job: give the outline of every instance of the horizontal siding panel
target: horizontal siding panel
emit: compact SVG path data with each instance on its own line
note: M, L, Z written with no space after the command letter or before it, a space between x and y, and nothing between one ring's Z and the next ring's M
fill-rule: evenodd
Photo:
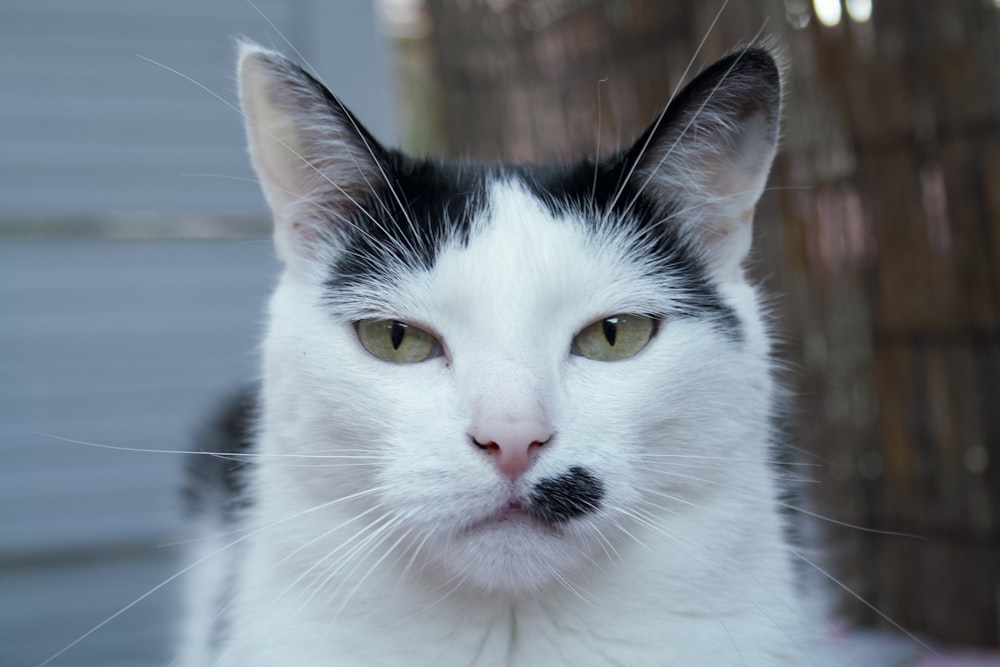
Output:
M19 502L18 509L5 518L5 528L11 534L3 540L4 558L29 561L41 553L88 553L96 549L99 553L112 553L138 545L152 547L177 540L181 523L178 505L181 488L181 479L179 461L159 466L117 463L100 467L88 466L72 471L38 471L0 478L5 485L0 497L3 502ZM56 515L43 510L48 505L59 505L63 510Z
M191 90L180 87L196 88L193 84L177 74L134 57L115 63L115 69L106 67L95 71L81 71L78 77L67 76L67 71L51 71L35 75L20 72L0 73L0 81L5 87L4 95L12 100L13 113L21 112L27 103L62 109L64 117L73 118L76 113L75 103L85 103L99 109L102 103L106 106L123 103L154 105L167 103L186 104L195 107L227 107L208 93L200 90L197 95L190 95ZM232 101L236 101L235 86L231 77L220 74L198 81L211 91ZM182 73L186 70L183 64L170 65ZM226 60L216 60L222 68Z
M66 98L54 92L49 100L42 96L33 99L13 98L6 103L2 118L8 121L26 120L33 116L34 122L71 123L88 120L124 118L129 119L144 118L146 122L146 137L161 139L165 136L175 136L175 131L157 122L177 116L191 128L196 129L201 126L191 124L208 110L207 118L214 123L225 117L230 121L232 129L230 134L242 138L240 114L214 99L206 100L181 96L168 96L156 103L140 97L124 96L119 100L110 100L99 97L92 97L76 100L68 107ZM12 128L7 128L1 136L16 141ZM242 145L228 146L232 150L239 153L242 149ZM206 136L207 144L217 143L215 139ZM110 140L118 138L113 134L104 138ZM76 136L86 136L81 132Z
M53 121L57 115L54 110L47 113L39 111L30 114L27 110L0 109L0 123L17 124L20 130L17 137L11 137L8 143L12 150L23 150L35 145L55 144L63 147L64 154L87 147L95 142L106 143L110 138L127 145L140 145L148 143L151 130L150 118L136 118L127 114L115 115L104 114L76 115L72 125ZM169 128L164 128L164 134L179 140L205 133L216 135L222 134L226 135L234 133L234 119L240 121L240 116L227 109L225 114L212 114L207 117L203 114L175 115L170 118ZM243 137L241 129L236 129L237 136Z
M30 569L14 574L0 570L0 588L4 593L4 604L0 605L0 665L29 667L37 665L168 577L179 569L177 549L160 548L116 558L76 564L54 564ZM176 635L178 587L174 586L158 591L152 599L134 607L53 663L53 667L136 667L168 664L175 656L172 647ZM72 595L81 592L80 580L89 583L89 595Z
M153 506L176 508L179 458L103 451L39 436L34 430L107 444L167 449L187 448L198 420L218 397L244 378L254 376L261 307L275 268L269 242L7 242L0 250L0 338L4 352L0 357L0 442L7 443L0 475L0 508L23 508L19 520L6 521L4 547L16 552L80 548L84 538L103 544L143 536L142 526L163 538L168 514L144 505L141 499L159 498ZM130 471L123 481L142 479L142 489L122 488L101 477L124 466ZM121 516L122 495L130 499L124 506L144 508L142 525ZM171 420L163 417L166 405L176 414ZM63 502L65 493L78 497L75 502ZM105 495L89 493L98 478L97 490ZM80 479L76 487L65 478Z
M260 4L263 17L244 1L141 3L104 0L83 3L60 0L53 2L6 2L0 5L0 218L55 219L59 222L148 214L166 218L192 214L214 217L261 215L261 198L255 186L240 187L234 182L193 183L178 176L193 171L250 177L239 114L228 106L237 100L233 74L234 36L243 35L290 53L280 31L306 55L323 54L324 62L315 62L328 81L363 118L381 118L388 106L383 96L388 74L374 65L385 46L376 38L373 9L369 3L316 4L273 1ZM182 75L136 57L138 53L154 59ZM205 87L205 91L183 77L187 76Z
M44 173L53 164L59 163L60 170L92 167L95 163L104 164L140 163L144 161L153 161L157 164L186 164L191 165L233 162L233 153L228 147L199 144L145 145L111 144L94 142L89 145L80 147L86 150L68 151L57 145L40 145L30 146L14 143L11 147L10 159L19 163L18 174Z
M148 191L106 192L98 193L84 188L68 188L54 196L54 190L25 189L17 192L21 199L15 201L8 198L4 213L7 221L32 220L46 221L53 219L65 222L66 226L77 224L86 228L85 222L93 220L120 219L124 216L149 216L156 223L154 233L174 235L172 218L194 215L224 219L228 217L259 216L261 206L253 203L238 192L193 191L189 194L199 196L197 211L192 211L190 199L174 192L164 192L163 187L155 188L150 184ZM177 235L203 236L198 225L178 226ZM125 236L132 236L127 225L117 225L115 233ZM148 227L136 227L137 235L149 234ZM0 189L0 202L9 195L6 191Z
M4 16L31 16L35 15L67 17L83 14L108 18L119 16L142 16L154 19L173 16L190 18L195 15L206 20L237 20L258 16L245 0L173 0L168 3L137 3L132 0L104 0L81 3L77 0L46 0L43 4L33 0L5 0L3 10ZM293 6L285 0L254 0L253 4L273 22L288 14Z
M0 245L0 508L0 591L0 665L35 665L182 567L176 548L160 548L183 537L180 493L185 455L107 450L61 440L48 434L104 445L175 451L190 449L193 435L222 398L258 373L257 351L263 308L278 267L270 243L264 239L195 241L25 240L7 238ZM148 665L169 663L176 611L175 589L159 592L66 654L56 665Z
M236 98L232 71L235 35L248 35L269 44L278 38L265 19L244 2L204 2L140 3L105 0L83 3L57 2L4 2L0 8L0 219L21 217L87 221L114 216L147 215L265 216L258 187L232 180L184 177L184 173L203 172L250 178L240 117L234 110L180 76L136 57L139 52L189 76L232 103ZM291 30L293 12L303 10L290 2L265 2L257 6L279 30L298 42Z
M120 223L115 228L117 234L129 236L132 228L140 235L146 232L142 226L130 227L123 216L144 215L163 217L191 215L210 217L245 216L261 219L264 206L261 202L253 200L260 196L254 189L252 198L245 191L234 188L211 189L187 187L182 191L166 191L162 183L144 183L119 192L97 192L85 186L43 189L39 187L23 188L14 193L0 188L0 201L8 194L20 196L16 201L8 200L6 211L8 219L24 218L32 220L53 217L66 220L68 224L97 219L117 218ZM177 233L202 237L202 226L197 224L181 225L182 219L176 224ZM172 234L175 220L160 224L157 228L161 233ZM191 210L191 197L197 197L199 204L196 211ZM175 173L164 178L179 178Z

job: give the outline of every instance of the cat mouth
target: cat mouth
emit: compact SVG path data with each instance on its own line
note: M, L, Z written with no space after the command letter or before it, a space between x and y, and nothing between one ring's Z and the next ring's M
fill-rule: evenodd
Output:
M561 527L574 520L600 510L605 491L603 482L593 473L581 466L572 466L564 473L558 476L543 478L533 485L529 494L525 499L512 498L500 509L470 524L466 530L471 531L485 527L507 525L532 526L558 532Z
M556 526L545 520L536 513L531 511L517 499L508 502L505 506L481 519L475 521L466 527L465 532L474 532L485 528L522 526L537 527L551 532Z
M511 501L497 515L496 519L500 521L506 521L528 519L533 518L531 514L524 507L519 501Z

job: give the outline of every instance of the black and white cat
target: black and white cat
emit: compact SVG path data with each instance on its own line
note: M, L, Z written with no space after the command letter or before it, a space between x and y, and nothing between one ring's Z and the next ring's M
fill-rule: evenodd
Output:
M819 665L819 626L795 582L792 552L786 541L769 430L776 399L769 336L757 293L742 269L752 241L752 218L777 146L781 93L780 72L767 48L746 47L713 64L690 83L632 146L611 157L563 165L445 163L411 158L382 147L319 81L277 53L244 44L238 74L252 160L274 217L276 248L285 270L271 300L251 466L239 473L236 532L204 545L207 569L194 583L185 664L242 667L257 665Z

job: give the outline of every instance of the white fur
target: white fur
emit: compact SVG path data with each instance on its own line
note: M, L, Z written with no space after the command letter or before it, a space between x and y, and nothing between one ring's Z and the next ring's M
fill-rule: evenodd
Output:
M742 336L736 341L708 318L682 317L685 294L669 277L643 266L622 226L606 219L596 234L570 213L555 216L511 176L495 178L467 243L447 243L428 271L395 267L390 286L372 286L335 308L325 307L327 269L343 249L323 225L350 219L324 207L322 220L303 213L323 191L337 191L340 209L356 215L349 192L390 182L352 128L319 117L330 109L277 54L245 47L240 71L251 153L276 219L276 243L287 268L271 300L264 354L263 404L252 513L246 523L228 639L214 663L224 667L365 665L821 665L818 626L798 594L778 511L768 423L774 400L768 338L756 293L740 268L748 250L752 211L774 152L777 119L749 112L741 126L723 115L684 116L697 131L674 133L673 145L653 144L634 174L654 188L679 191L683 205L706 206L681 218L696 226L682 231L701 249L712 282L741 323ZM556 476L581 465L604 485L600 508L554 529L520 515L496 519L511 500L523 500L538 481ZM629 359L602 363L571 354L572 339L587 324L624 312L666 315L648 346ZM360 343L353 322L367 316L405 321L436 335L444 353L420 364L391 364L371 356ZM484 424L525 422L544 425L551 433L525 474L513 483L471 436Z
M636 665L811 664L814 639L795 592L774 498L766 420L772 393L767 342L753 291L744 283L725 286L725 297L747 325L746 341L736 345L699 319L668 320L646 348L630 360L604 364L569 355L571 337L590 321L618 312L642 312L652 303L668 311L670 295L645 281L612 247L601 252L572 222L553 219L518 186L495 184L491 219L478 221L468 249L447 249L432 272L417 276L396 299L392 316L417 323L440 336L448 355L421 364L392 366L364 352L351 325L316 307L322 287L295 272L286 273L271 302L271 324L266 340L262 455L368 455L345 467L319 467L353 459L277 459L259 466L259 495L251 526L265 529L249 543L230 641L220 665ZM543 409L558 433L522 481L526 485L578 463L594 471L606 484L606 507L558 536L517 520L464 534L469 525L494 513L508 501L507 481L466 436L484 400L502 410ZM324 506L356 493L360 498Z

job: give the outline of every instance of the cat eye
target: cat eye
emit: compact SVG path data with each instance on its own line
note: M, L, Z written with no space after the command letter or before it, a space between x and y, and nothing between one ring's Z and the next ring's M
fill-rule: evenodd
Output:
M655 330L655 321L651 318L639 315L626 315L622 314L606 318L590 324L578 333L573 340L572 352L591 360L600 361L616 361L628 358L642 350L651 338Z
M359 340L368 352L377 358L393 363L418 363L435 356L439 349L436 339L430 334L416 327L399 321L384 319L366 319L357 322L356 327Z

